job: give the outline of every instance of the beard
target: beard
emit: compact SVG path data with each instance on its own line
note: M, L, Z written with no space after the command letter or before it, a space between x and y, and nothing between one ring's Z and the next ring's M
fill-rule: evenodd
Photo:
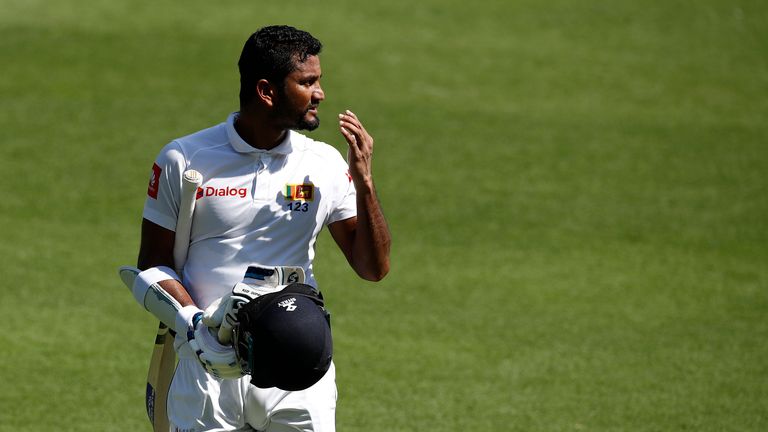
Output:
M282 104L275 108L277 108L274 114L275 119L286 129L312 131L318 128L320 123L319 117L316 115L310 118L309 110L317 108L317 104L310 105L300 110L293 109L286 104Z
M310 107L296 120L294 127L291 127L291 129L296 130L301 130L312 131L318 128L320 123L320 120L318 116L308 117Z

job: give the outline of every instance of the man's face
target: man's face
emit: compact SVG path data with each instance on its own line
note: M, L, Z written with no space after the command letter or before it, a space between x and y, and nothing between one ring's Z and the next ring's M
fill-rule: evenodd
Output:
M298 130L315 130L319 125L319 119L317 111L317 107L324 98L324 93L320 85L321 70L319 56L310 56L303 62L296 62L296 69L287 76L284 81L284 89L278 92L278 97L275 102L274 117L284 128Z

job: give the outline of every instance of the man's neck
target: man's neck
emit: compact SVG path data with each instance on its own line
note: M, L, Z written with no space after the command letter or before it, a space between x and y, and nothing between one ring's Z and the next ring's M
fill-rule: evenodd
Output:
M234 127L239 136L247 143L255 148L265 150L270 150L278 146L285 138L288 131L285 129L280 129L267 126L268 122L258 120L255 116L242 112L234 119Z

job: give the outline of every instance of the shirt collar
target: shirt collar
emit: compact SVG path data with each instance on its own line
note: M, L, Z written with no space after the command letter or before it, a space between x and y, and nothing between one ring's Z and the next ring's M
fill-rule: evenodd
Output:
M239 112L233 112L228 117L225 124L229 142L236 151L240 153L253 153L276 154L289 154L292 150L291 138L293 131L289 130L282 142L274 148L269 150L259 149L252 146L242 139L235 129L234 124L235 119L239 116Z

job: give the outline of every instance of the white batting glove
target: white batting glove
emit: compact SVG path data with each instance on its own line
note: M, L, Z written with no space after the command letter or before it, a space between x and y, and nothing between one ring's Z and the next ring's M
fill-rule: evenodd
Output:
M218 342L222 344L231 344L232 340L232 331L237 319L237 313L242 306L251 300L256 298L262 294L243 283L237 283L231 292L211 304L205 311L202 318L202 322L208 327L214 329L218 328L217 335Z
M195 353L201 364L207 372L221 379L229 379L238 378L244 375L236 356L234 348L230 345L221 345L210 331L213 331L202 322L203 312L194 306L188 306L180 309L177 326L181 320L190 322L185 333L190 347Z
M210 328L218 328L217 337L220 344L232 344L232 330L237 321L237 313L243 305L260 296L281 290L286 286L293 282L303 283L305 278L303 268L291 266L268 267L250 266L243 281L236 284L233 288L232 292L213 302L205 311L203 317L203 323Z

